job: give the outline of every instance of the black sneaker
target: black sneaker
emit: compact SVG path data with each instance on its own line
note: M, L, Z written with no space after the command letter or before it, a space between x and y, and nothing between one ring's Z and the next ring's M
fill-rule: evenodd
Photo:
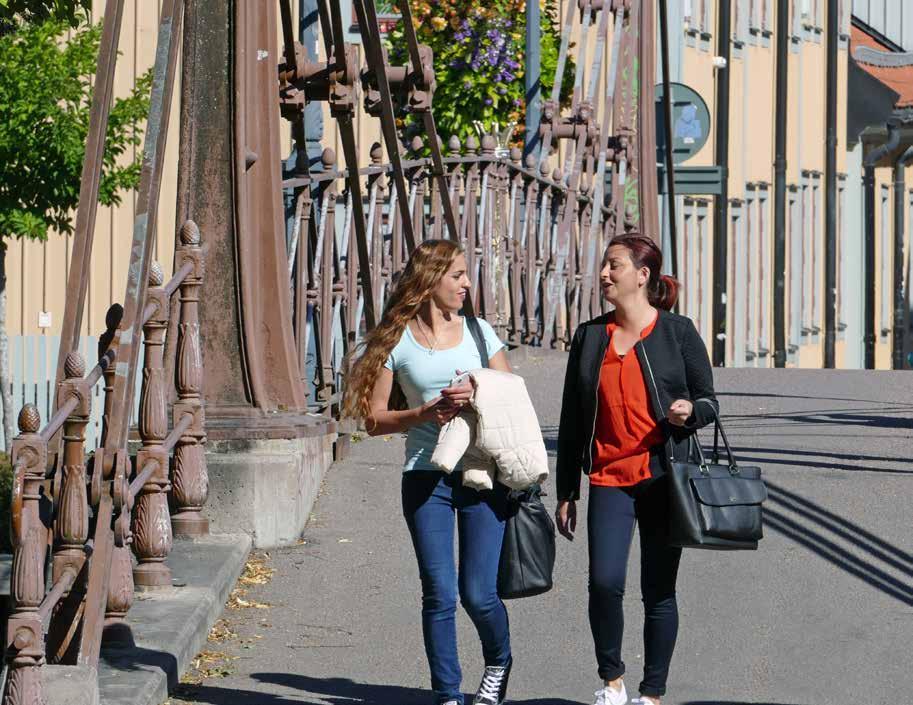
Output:
M502 705L505 701L506 692L512 663L511 661L505 666L486 666L483 675L478 691L473 700L473 705Z

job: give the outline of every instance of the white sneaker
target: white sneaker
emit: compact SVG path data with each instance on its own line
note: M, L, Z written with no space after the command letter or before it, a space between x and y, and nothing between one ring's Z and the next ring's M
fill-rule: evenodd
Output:
M631 705L655 705L655 701L652 699L642 695L639 697L631 700Z
M444 705L460 705L460 703L456 700L450 700L443 704Z
M606 686L602 689L595 692L596 699L593 705L626 705L628 701L626 690L623 681L619 690Z

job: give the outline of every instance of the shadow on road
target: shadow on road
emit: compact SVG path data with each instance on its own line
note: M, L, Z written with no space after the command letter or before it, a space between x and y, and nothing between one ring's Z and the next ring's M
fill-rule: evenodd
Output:
M713 700L711 701L705 700L699 701L689 701L680 703L679 705L799 705L797 704L778 703L766 702L752 703L741 701L721 701Z
M768 502L764 509L765 526L810 550L828 562L884 593L909 606L913 606L913 580L899 579L888 573L885 569L893 569L908 578L913 579L913 555L871 533L861 526L842 517L811 501L785 489L768 480ZM851 553L834 541L835 537L865 552L866 559ZM814 529L795 520L802 519L812 524Z
M287 696L268 694L262 692L227 688L220 688L204 685L188 687L186 697L194 703L205 703L209 705L248 705L252 703L263 705L427 705L431 694L429 690L388 685L360 683L344 678L312 678L304 675L283 673L252 673L251 678L261 683L302 691L302 696ZM522 700L510 699L511 705L581 705L577 702L558 698L539 698ZM473 696L467 695L464 702L471 702Z
M734 453L738 461L742 463L750 463L782 465L805 468L815 470L843 470L853 472L868 472L901 475L913 475L913 466L908 469L896 467L877 467L874 463L879 462L891 462L900 464L904 462L899 458L843 454L816 450L812 451L792 449L775 449L733 446ZM848 459L857 460L866 462L871 461L873 464L859 465L829 461L824 458ZM761 457L752 453L774 454L787 457ZM825 460L807 460L804 458L817 458Z

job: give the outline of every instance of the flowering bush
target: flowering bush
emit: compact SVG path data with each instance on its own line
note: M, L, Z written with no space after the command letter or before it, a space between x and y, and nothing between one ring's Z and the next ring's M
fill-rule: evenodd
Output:
M426 0L409 0L419 41L433 49L437 85L434 96L433 108L438 130L445 141L455 134L464 142L470 134L476 134L472 121L479 120L488 130L495 121L502 127L512 120L518 123L511 144L522 144L525 125L525 62L526 0L437 0L432 3ZM539 0L541 9L541 81L543 98L550 97L560 48L560 31L556 0ZM408 62L403 28L399 25L388 37L391 48L391 60L401 65ZM568 101L573 83L574 64L569 57L562 81L562 104ZM413 117L405 116L406 133L419 131Z

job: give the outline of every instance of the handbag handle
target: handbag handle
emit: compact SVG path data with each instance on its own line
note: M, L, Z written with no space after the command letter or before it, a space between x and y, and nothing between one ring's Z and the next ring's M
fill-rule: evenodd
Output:
M728 466L731 474L736 476L740 472L725 431L717 411L714 408L714 439L713 452L711 458L711 464L715 465L719 465L719 438L722 437L728 458ZM707 468L708 464L704 455L702 447L700 443L697 439L697 432L689 436L689 448L688 457L693 458L695 454L695 450L702 474L707 474Z
M728 458L729 469L732 474L738 474L739 470L732 449L718 413L714 408L714 442L712 458L713 464L719 464L719 438L722 437Z
M693 459L696 453L700 472L705 475L709 474L708 465L700 443L697 439L697 435L696 433L689 436L689 447L688 458Z

